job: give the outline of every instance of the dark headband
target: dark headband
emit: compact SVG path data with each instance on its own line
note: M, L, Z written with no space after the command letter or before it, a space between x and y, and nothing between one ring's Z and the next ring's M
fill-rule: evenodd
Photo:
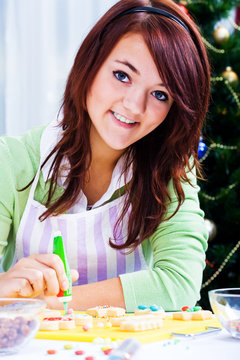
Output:
M188 28L185 24L184 22L174 15L164 10L158 9L160 8L140 6L138 7L134 7L128 10L124 11L116 16L114 20L117 18L121 17L121 16L133 13L143 12L161 15L166 17L174 21L180 25L189 33L190 33L189 29Z

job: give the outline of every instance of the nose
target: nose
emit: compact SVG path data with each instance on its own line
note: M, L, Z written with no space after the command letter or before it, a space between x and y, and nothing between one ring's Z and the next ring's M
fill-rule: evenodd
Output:
M123 99L123 106L134 115L141 115L145 113L146 109L146 101L147 103L145 92L141 89L137 89L133 87L127 89Z

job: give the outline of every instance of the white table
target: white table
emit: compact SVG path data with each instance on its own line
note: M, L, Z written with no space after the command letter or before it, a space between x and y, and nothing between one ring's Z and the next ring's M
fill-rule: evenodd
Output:
M177 339L166 340L142 345L140 349L133 358L135 360L155 360L159 359L164 360L217 360L240 359L240 340L232 338L224 329L221 332L210 334L189 339L175 338ZM38 359L61 360L74 359L85 360L85 356L94 356L95 360L107 359L108 358L102 351L100 347L107 346L90 343L46 340L32 339L28 345L17 354L2 357L3 360L34 360ZM52 349L58 350L55 355L47 355L47 350ZM86 354L78 356L73 353L77 350L84 350ZM64 349L64 345L70 344L74 347L69 350Z

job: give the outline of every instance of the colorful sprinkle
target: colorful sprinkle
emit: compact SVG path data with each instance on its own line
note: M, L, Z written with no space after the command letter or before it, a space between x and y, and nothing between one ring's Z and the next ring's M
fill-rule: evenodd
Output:
M47 354L52 355L52 354L56 354L58 352L54 349L49 349L48 351L47 349Z
M150 310L152 311L156 311L160 310L160 307L156 305L152 305L151 307L150 305Z
M103 351L105 355L109 355L111 353L112 349L113 348L109 348L104 350Z
M143 310L147 309L147 306L143 305L139 305L138 308L138 309Z
M92 356L89 356L85 357L85 360L92 360L96 359Z
M64 348L67 349L72 349L74 347L72 346L73 345L68 344L64 345Z
M75 353L77 355L83 355L85 352L82 350L76 350Z
M193 309L193 311L198 311L202 310L202 307L200 306L194 306Z
M82 328L84 331L88 331L90 328L89 324L86 324L82 326Z
M191 309L187 306L183 306L185 307L182 307L181 311L182 310L183 311L187 311Z

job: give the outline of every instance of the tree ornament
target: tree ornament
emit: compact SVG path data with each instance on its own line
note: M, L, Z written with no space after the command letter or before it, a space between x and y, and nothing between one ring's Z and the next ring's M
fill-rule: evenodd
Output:
M214 30L212 35L214 40L217 44L221 45L228 41L230 34L228 30L224 27L220 25Z
M199 159L203 158L206 153L208 148L207 149L207 145L203 142L203 138L201 136L200 139L198 149L198 157Z
M212 241L215 237L217 233L217 228L215 223L211 220L205 218L204 221L204 223L209 235L209 241Z
M180 4L185 6L188 5L189 1L187 0L180 0L179 3Z
M228 80L229 83L233 84L237 84L239 79L237 74L234 72L230 66L227 66L224 72L221 73L223 74L221 74L224 79Z

